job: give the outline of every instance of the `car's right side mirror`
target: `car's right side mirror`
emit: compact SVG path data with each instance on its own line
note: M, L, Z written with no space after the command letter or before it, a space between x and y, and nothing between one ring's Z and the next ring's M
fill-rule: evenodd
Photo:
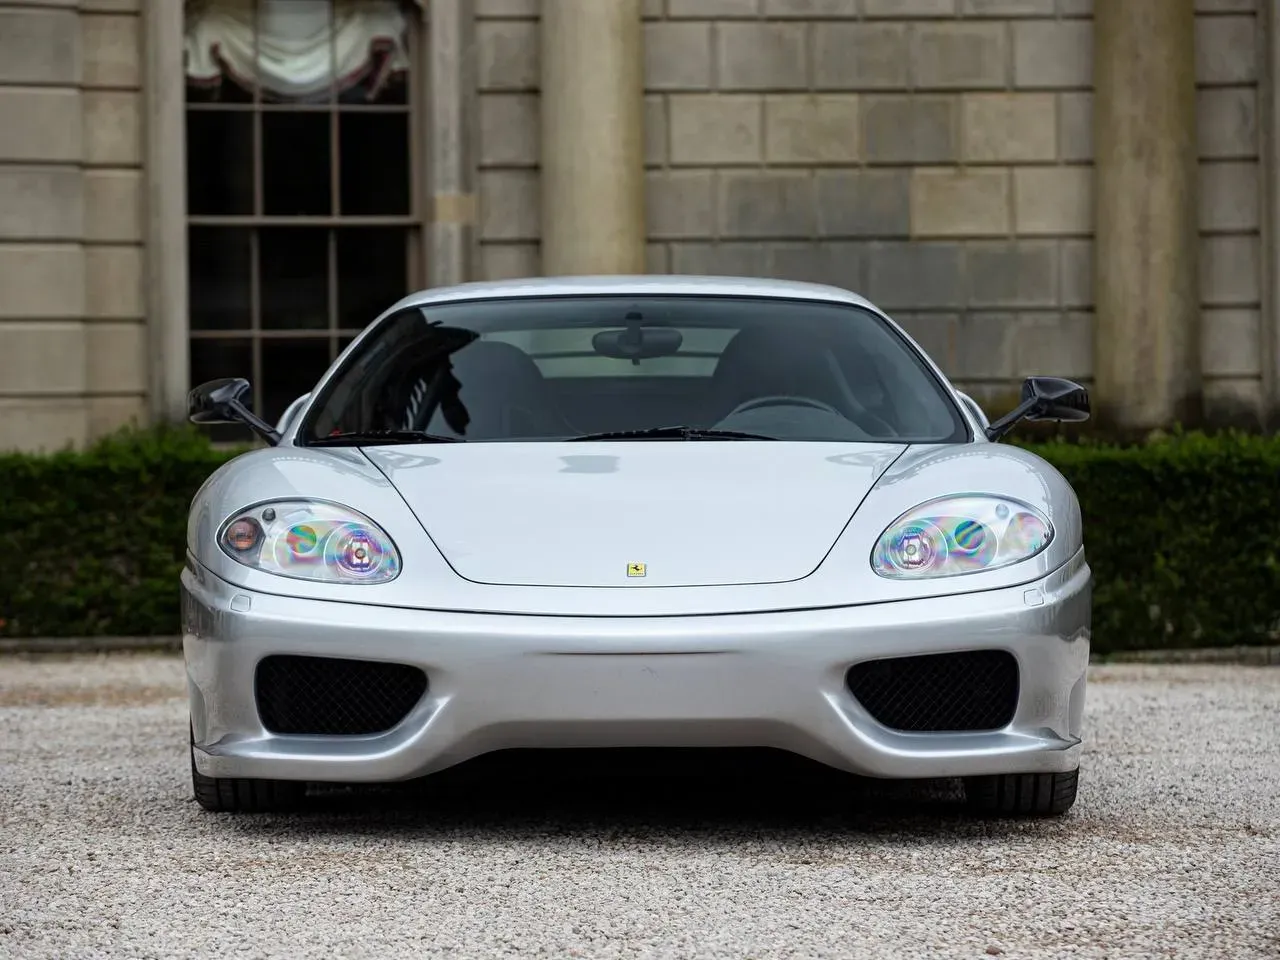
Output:
M1020 403L1016 408L987 427L986 434L989 440L998 440L1006 434L1019 422L1025 419L1034 422L1082 422L1089 419L1091 410L1088 392L1082 385L1067 379L1052 377L1029 377L1023 382Z
M249 409L251 387L248 381L241 378L223 378L198 385L188 393L188 414L191 421L198 424L244 423L271 445L279 444L281 435Z

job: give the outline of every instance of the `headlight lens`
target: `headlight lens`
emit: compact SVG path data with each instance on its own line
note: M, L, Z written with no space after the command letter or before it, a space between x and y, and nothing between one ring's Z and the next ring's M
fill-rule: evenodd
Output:
M987 496L967 496L939 499L920 505L898 518L880 537L872 557L873 568L878 575L895 579L912 579L945 577L996 569L1031 558L1045 549L1053 538L1054 531L1047 517L1031 506L1012 499Z
M225 524L218 538L219 546L233 559L250 567L281 576L314 581L342 583L379 583L394 579L400 571L400 556L390 537L369 519L356 511L321 502L299 500L264 503L235 516Z

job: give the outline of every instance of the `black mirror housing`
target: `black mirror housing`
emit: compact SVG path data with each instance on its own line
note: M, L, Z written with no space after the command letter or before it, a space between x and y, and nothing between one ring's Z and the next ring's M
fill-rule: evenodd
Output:
M1022 401L1034 400L1034 405L1025 418L1031 421L1082 422L1089 420L1091 412L1090 399L1087 391L1082 385L1070 380L1052 377L1028 377L1022 385Z
M251 391L250 383L242 378L223 378L201 384L191 390L188 396L188 408L189 418L192 422L206 424L241 422L241 418L232 406L233 402L245 407Z
M188 396L188 416L191 422L205 424L243 423L273 446L279 443L281 436L273 427L254 414L250 408L251 384L243 378L223 378L204 383L192 389Z
M1024 379L1021 392L1021 401L1016 408L990 425L986 431L988 439L997 440L1005 435L1019 422L1025 419L1032 422L1086 422L1091 414L1091 405L1087 390L1076 382L1062 378L1037 376Z

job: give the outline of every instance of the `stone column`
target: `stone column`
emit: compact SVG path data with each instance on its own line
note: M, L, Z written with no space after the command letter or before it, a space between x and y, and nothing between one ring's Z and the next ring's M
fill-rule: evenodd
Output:
M182 4L148 3L143 5L143 80L145 88L146 246L146 300L150 413L154 421L186 422L189 381L188 251L185 146L185 80L183 62L184 13Z
M1264 33L1264 66L1259 97L1264 108L1261 126L1263 150L1261 168L1263 205L1262 216L1262 304L1261 327L1263 398L1263 423L1272 430L1280 423L1280 11L1276 2L1260 4L1258 11L1260 28Z
M1101 420L1121 430L1144 430L1200 417L1200 361L1198 258L1196 109L1193 0L1125 0L1094 4L1094 98L1096 235L1094 244L1095 308L1095 407Z
M470 280L476 206L472 184L472 158L470 148L473 131L471 118L475 113L473 65L475 58L473 28L474 14L470 0L431 0L423 17L427 42L426 66L419 89L426 96L428 121L419 132L421 156L427 159L430 205L425 260L427 283L431 286L449 285Z
M541 18L541 175L542 272L547 275L635 274L645 269L645 222L643 152L643 40L640 0L543 0Z

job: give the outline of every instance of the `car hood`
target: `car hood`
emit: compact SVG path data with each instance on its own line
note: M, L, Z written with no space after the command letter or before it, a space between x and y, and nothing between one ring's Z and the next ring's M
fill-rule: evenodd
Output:
M452 568L465 580L492 585L576 587L666 587L779 583L805 578L819 566L868 492L906 447L900 444L724 441L645 441L576 443L490 443L362 448L364 452L400 493Z

